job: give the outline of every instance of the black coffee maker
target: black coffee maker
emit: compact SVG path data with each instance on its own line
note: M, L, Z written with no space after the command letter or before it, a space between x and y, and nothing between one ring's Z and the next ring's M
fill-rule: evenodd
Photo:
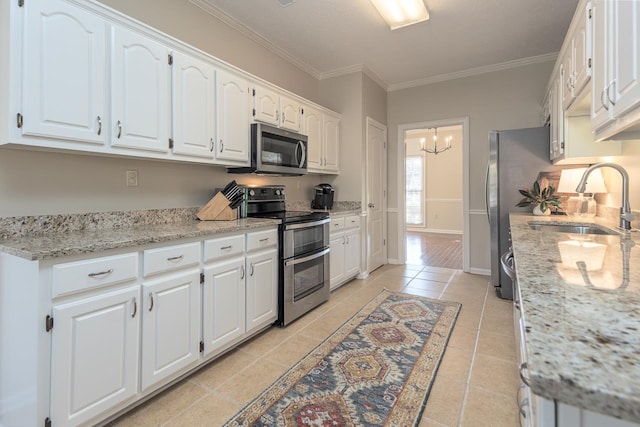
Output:
M327 210L332 208L334 195L334 190L330 184L325 183L315 186L315 195L312 204L312 209L322 209Z

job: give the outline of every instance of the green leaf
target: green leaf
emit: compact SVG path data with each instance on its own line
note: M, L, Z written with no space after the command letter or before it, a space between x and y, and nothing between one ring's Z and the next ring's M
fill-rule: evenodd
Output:
M533 194L537 196L540 195L540 186L538 181L536 180L533 185Z
M546 211L548 207L546 202L544 201L542 201L540 205L540 208L542 212L546 212Z

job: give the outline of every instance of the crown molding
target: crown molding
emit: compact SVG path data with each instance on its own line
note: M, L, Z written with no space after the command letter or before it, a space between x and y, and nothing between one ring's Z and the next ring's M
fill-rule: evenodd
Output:
M365 74L373 80L382 88L386 91L388 91L388 84L382 79L373 71L364 64L356 64L351 66L338 69L323 73L321 73L319 79L322 80L330 78L337 77L357 72L361 72Z
M193 4L244 35L273 53L281 57L293 65L317 79L320 79L320 73L308 64L296 57L290 54L270 41L266 38L211 4L206 0L188 0Z
M508 69L544 62L555 61L558 56L558 52L545 54L486 66L474 68L446 74L420 79L402 83L389 85L388 92L431 84L451 80Z

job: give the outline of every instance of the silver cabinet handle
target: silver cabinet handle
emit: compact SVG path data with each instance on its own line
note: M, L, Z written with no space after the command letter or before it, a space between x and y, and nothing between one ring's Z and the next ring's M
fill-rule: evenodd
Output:
M253 277L254 273L254 264L252 263L251 262L250 267L251 267L250 276Z
M224 146L222 138L220 141L220 152L223 152Z
M110 274L113 273L114 270L113 269L109 269L101 272L94 273L90 273L89 272L88 277L97 278L101 278L101 276L105 276Z
M525 376L524 371L528 369L527 362L523 362L520 366L519 371L519 375L522 381L525 385L529 387L530 385L530 380L529 378Z
M268 242L269 240L268 236L267 238L260 239L259 241L262 242Z
M369 203L368 206L370 208L375 208L375 203Z
M604 98L605 92L608 88L608 86L604 88L601 93L601 103L604 109L608 111L609 109L608 104L606 103Z
M181 261L184 257L184 255L178 255L180 256L176 256L167 258L167 261L172 261L170 262L177 261Z
M280 114L278 110L276 110L276 121L279 122L280 118Z
M616 105L615 100L615 95L613 100L610 96L610 88L613 87L615 88L615 84L616 82L614 79L607 87L607 97L611 105L615 106ZM614 88L614 92L615 94L615 90Z
M133 301L133 312L131 316L133 318L134 318L137 312L137 302L135 297L134 296L132 303Z
M214 142L212 137L210 140L210 151L213 152L214 148Z
M101 135L102 125L102 121L100 116L98 114L97 119L98 126L97 135Z
M282 116L282 123L285 123L286 119L285 117L285 113L283 111Z
M122 131L122 124L120 120L118 120L117 123L118 131L117 135L117 139L120 139Z
M245 277L245 270L244 266L241 266L241 277L239 278L244 279Z
M228 250L232 248L232 245L228 245L226 246L220 247L220 250Z
M148 311L151 312L154 306L154 301L153 294L151 291L149 294L150 301L150 305Z

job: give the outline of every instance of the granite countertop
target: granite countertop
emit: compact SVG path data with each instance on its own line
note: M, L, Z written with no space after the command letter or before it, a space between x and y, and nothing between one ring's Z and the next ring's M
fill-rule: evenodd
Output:
M192 210L178 210L160 210L78 215L64 215L11 218L12 223L6 226L5 232L0 239L0 251L29 260L38 260L90 253L108 250L195 237L209 237L219 233L236 232L278 225L280 220L253 218L249 218L227 221L200 221L195 218ZM173 215L171 220L167 221L163 216ZM12 233L10 225L15 229Z
M627 233L622 236L569 234L551 231L538 231L530 228L527 222L594 222L614 229L616 223L598 218L588 221L562 216L544 217L511 213L510 221L513 249L516 261L516 269L521 296L521 306L526 332L526 340L531 391L538 395L583 408L631 421L640 422L640 232ZM628 270L624 269L623 247L629 255Z

